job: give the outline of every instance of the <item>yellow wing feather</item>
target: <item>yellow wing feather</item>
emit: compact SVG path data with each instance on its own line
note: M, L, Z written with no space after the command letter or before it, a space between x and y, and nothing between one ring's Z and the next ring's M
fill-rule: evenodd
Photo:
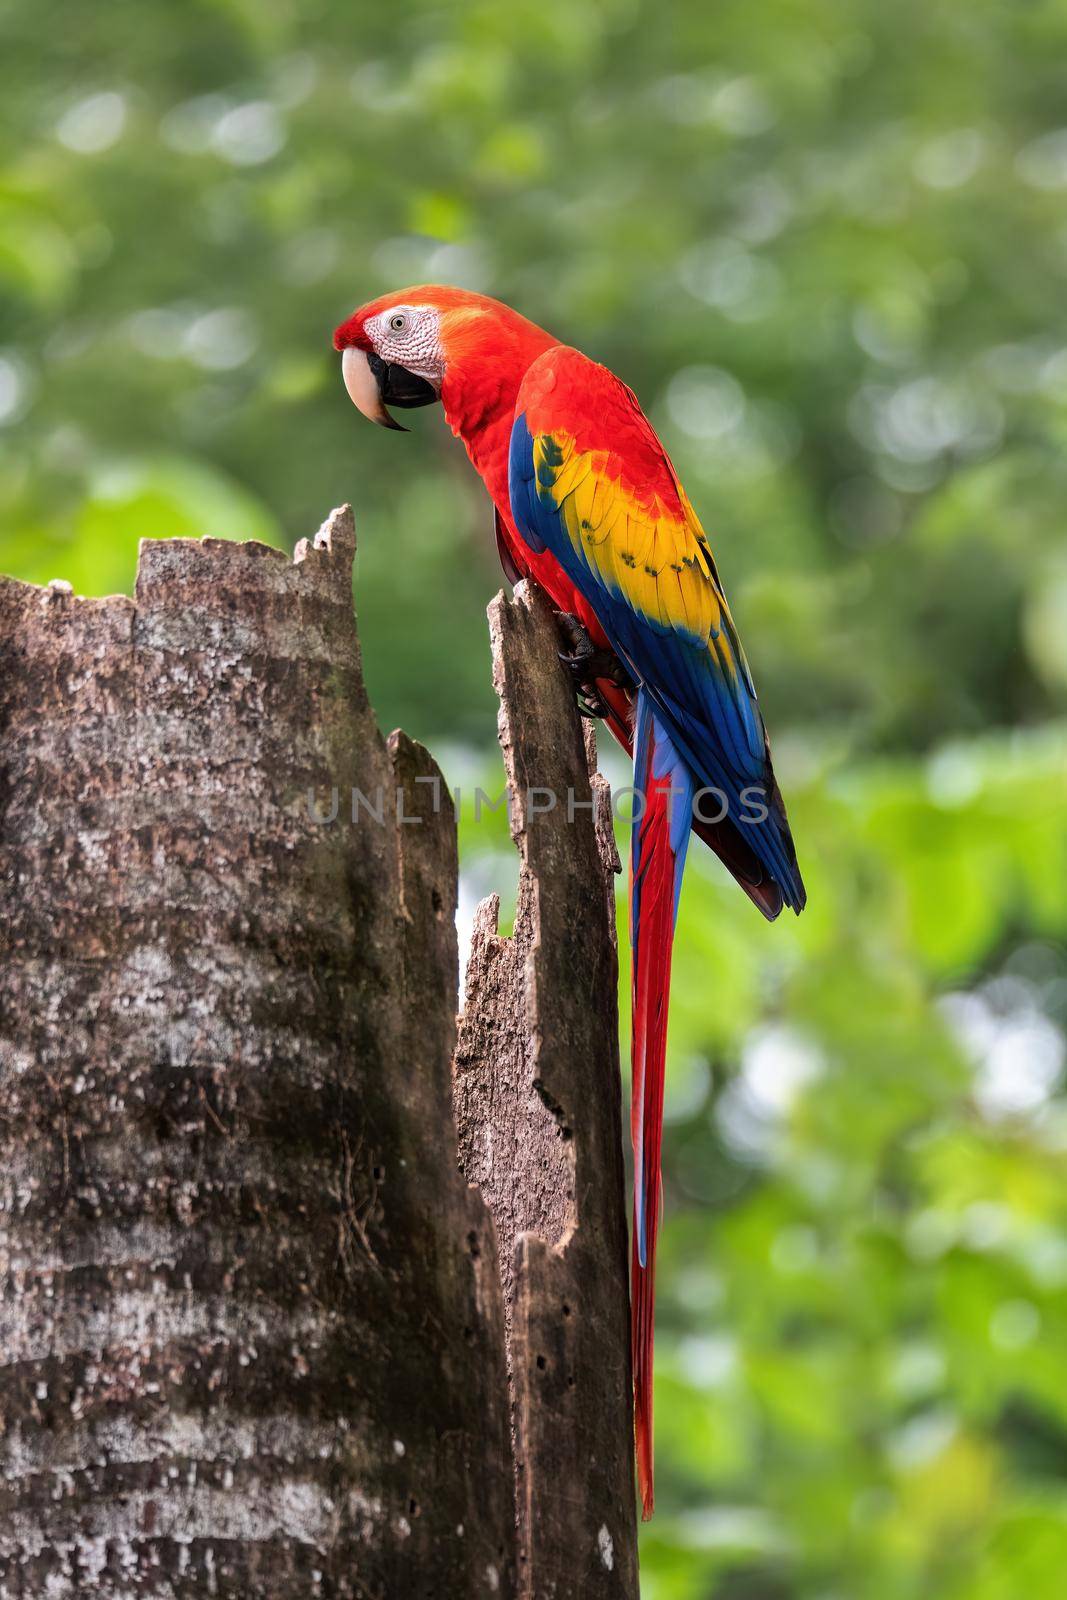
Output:
M620 479L609 476L607 451L577 451L574 439L561 431L534 438L534 463L539 482L557 506L572 544L595 575L659 628L672 629L706 645L720 632L726 605L711 559L705 534L684 492L680 493L684 516L671 515L656 497L640 496Z

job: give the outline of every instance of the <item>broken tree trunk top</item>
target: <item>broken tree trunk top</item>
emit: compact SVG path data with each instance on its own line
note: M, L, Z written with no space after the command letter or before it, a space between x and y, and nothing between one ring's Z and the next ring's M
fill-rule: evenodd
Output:
M6 1288L0 1316L0 1590L13 1595L305 1597L636 1596L611 917L592 812L580 812L565 837L533 816L518 823L521 919L512 942L480 926L457 1063L458 1139L449 1090L456 983L456 842L452 808L430 757L400 733L383 743L366 698L351 602L352 520L346 507L295 555L221 540L145 542L134 599L89 600L0 579L0 1263ZM496 604L493 635L510 777L589 782L566 681L555 660L550 618L523 596ZM474 1170L470 1140L493 1126L490 1105L476 1124L475 1080L497 1084L502 1131L518 1129L524 1084L541 1107L540 1148L561 1184L541 1182L525 1148L516 1154L510 1211L503 1155ZM474 993L491 943L516 978L507 1017L502 993ZM547 671L532 719L521 689L525 672ZM376 818L347 804L353 789L387 798Z
M607 786L595 773L595 745L584 745L569 679L558 663L555 623L540 593L519 584L513 601L499 595L489 610L501 742L511 798L511 827L521 860L514 933L507 939L497 933L498 898L483 902L476 917L454 1068L455 1103L464 1170L488 1201L498 1230L507 1312L519 1502L520 1552L531 1594L630 1596L636 1592L628 1306L617 1016L617 972L613 877L618 866Z

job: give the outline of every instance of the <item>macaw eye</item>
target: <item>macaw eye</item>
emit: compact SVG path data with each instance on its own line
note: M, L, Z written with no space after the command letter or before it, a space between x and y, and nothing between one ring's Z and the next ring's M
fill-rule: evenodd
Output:
M392 332L402 332L408 327L408 320L406 316L400 313L391 316L389 320L389 326Z

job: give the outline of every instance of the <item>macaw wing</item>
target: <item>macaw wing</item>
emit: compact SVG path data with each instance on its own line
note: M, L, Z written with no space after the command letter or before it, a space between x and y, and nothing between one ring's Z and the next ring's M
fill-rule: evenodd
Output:
M519 392L510 448L509 493L515 526L533 550L549 549L595 612L614 647L656 704L665 728L699 784L720 794L729 814L797 910L804 898L790 835L770 763L765 731L749 669L703 532L665 452L631 391L608 371L571 348L556 347L534 362ZM753 818L765 806L765 820Z

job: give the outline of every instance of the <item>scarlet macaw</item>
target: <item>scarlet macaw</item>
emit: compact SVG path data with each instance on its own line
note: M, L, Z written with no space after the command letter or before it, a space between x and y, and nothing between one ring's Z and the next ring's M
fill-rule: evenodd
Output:
M631 855L632 1034L632 1132L635 1172L632 1254L632 1342L638 1479L644 1517L652 1512L652 1372L655 1251L661 1199L660 1152L671 949L682 873L691 828L713 849L768 920L786 904L799 914L805 893L753 683L704 532L661 444L630 389L610 372L498 301L451 287L419 286L388 294L358 309L334 334L348 391L359 410L386 427L399 428L386 407L414 408L438 400L493 499L500 555L508 578L529 577L541 586L567 622L573 647L568 659L585 694L635 763L636 802Z

